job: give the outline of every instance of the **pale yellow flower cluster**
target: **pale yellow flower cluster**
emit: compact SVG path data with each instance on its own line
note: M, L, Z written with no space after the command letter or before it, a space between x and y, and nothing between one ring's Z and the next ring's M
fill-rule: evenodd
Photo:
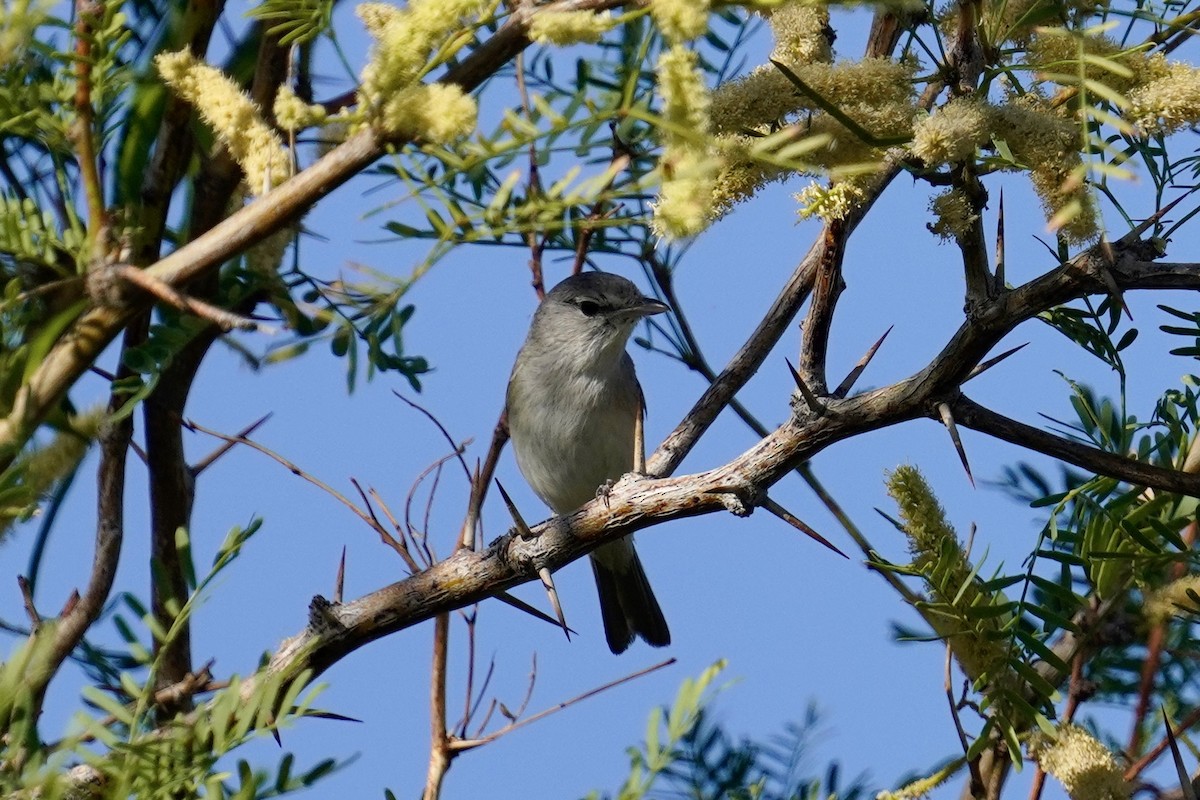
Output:
M708 27L708 15L712 0L650 0L650 13L658 28L669 43L677 44L694 39L704 34Z
M1052 740L1041 734L1030 746L1031 754L1042 768L1061 782L1072 800L1125 800L1130 797L1131 787L1124 781L1122 772L1111 752L1083 728L1073 725L1063 725Z
M490 5L490 0L412 0L403 10L383 3L362 4L356 9L368 31L376 40L369 62L362 72L359 93L360 106L387 131L439 142L460 136L474 128L476 112L474 100L459 90L444 91L431 86L426 90L418 89L418 81L431 55L449 36L461 29L463 21L483 13Z
M244 172L250 192L261 195L285 180L291 171L289 154L278 134L265 122L258 106L221 72L199 60L188 49L173 53L162 53L156 57L155 64L163 79L175 93L193 105Z
M714 220L723 217L737 204L750 199L765 185L786 178L789 173L780 167L752 158L747 151L748 137L723 137L720 143L723 165L714 184L712 203Z
M530 39L538 44L564 46L573 44L594 43L599 41L617 22L610 12L599 13L587 10L576 10L560 11L548 9L536 13L533 17L528 34Z
M769 64L718 88L713 95L712 118L727 164L718 181L717 200L722 214L732 204L749 198L766 183L785 176L777 166L756 163L748 154L753 134L765 134L798 112L819 112L819 106L813 98L804 94L778 69ZM910 62L896 62L889 59L868 59L859 62L794 64L791 69L817 94L835 104L870 134L881 138L909 135L915 110L912 82L915 65ZM836 120L822 112L802 122L805 136L826 138L827 144L809 154L814 167L830 169L876 162L882 157L882 150L867 143ZM801 213L825 216L825 209L836 212L839 203L849 200L850 186L841 186L828 201L821 200L808 189ZM772 14L772 21L783 12L793 13L791 4Z
M966 161L972 157L980 146L990 140L989 119L991 109L984 101L971 97L958 97L915 123L910 150L929 167Z
M774 34L775 46L771 58L785 63L794 69L808 64L832 61L832 53L830 19L828 9L825 5L814 5L805 0L793 0L770 12L768 22Z
M1167 66L1165 58L1160 53L1149 57L1143 52L1123 48L1107 36L1093 33L1079 33L1059 28L1039 28L1028 44L1025 58L1026 62L1048 73L1057 73L1078 77L1080 70L1086 79L1101 83L1121 94L1166 74Z
M1192 574L1183 577L1145 595L1143 603L1143 612L1148 621L1154 624L1165 623L1175 616L1189 611L1195 613L1200 605L1190 597L1189 592L1200 595L1200 574Z
M682 238L698 234L714 220L713 205L714 180L721 161L709 148L707 136L710 129L709 114L709 94L699 67L698 54L677 43L662 54L657 63L658 85L663 98L663 110L665 147L659 163L664 177L658 200L654 203L652 225L657 235L667 238Z
M862 201L865 195L863 188L852 180L842 180L827 186L813 181L793 196L800 206L798 213L803 220L815 216L827 221L844 219L852 208Z
M1097 211L1092 196L1083 180L1084 167L1080 153L1080 131L1077 123L1056 113L1045 100L1032 94L1026 94L997 107L992 117L993 136L1006 143L1016 159L1029 168L1030 179L1049 216L1053 217L1072 207L1076 208L1075 213L1063 223L1059 231L1068 241L1080 243L1092 240L1098 233Z
M274 101L273 112L277 124L284 130L293 132L323 124L327 118L327 112L323 106L310 104L303 101L288 86L284 85L279 88Z
M1176 62L1166 65L1164 74L1129 92L1131 106L1126 114L1144 134L1173 132L1200 122L1200 69L1183 63Z
M909 131L915 110L912 83L914 64L873 57L857 62L834 64L817 63L795 68L794 72L818 95L836 105L875 136L888 136ZM801 111L819 111L819 105L810 97L799 91L786 76L772 65L758 68L746 76L724 84L714 92L712 108L713 129L719 133L736 133L744 131L762 131L791 114Z
M383 122L389 131L402 136L434 142L448 142L469 134L475 127L477 119L477 104L473 98L463 93L460 87L452 84L422 84L418 83L401 90L385 104Z
M928 225L929 230L942 239L959 241L979 221L979 216L969 198L960 189L951 189L933 197L930 202L930 209L935 216L935 221Z

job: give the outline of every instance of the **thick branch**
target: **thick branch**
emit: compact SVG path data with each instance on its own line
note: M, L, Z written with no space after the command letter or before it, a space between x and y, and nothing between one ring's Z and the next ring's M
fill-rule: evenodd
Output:
M447 611L472 604L521 583L536 579L538 568L558 569L608 541L667 521L724 510L745 513L763 498L768 488L797 466L837 441L929 414L939 401L961 401L956 386L1010 329L1044 309L1083 295L1105 291L1092 263L1105 251L1100 246L999 298L981 310L978 321L964 325L933 363L916 375L892 385L845 399L828 398L824 415L795 416L729 464L696 475L657 479L626 476L605 500L591 502L570 516L552 519L532 528L533 538L507 534L482 553L462 550L427 570L343 606L333 606L319 597L314 601L308 629L283 643L271 662L271 670L295 676L308 667L319 673L359 646ZM1200 288L1200 265L1176 264L1154 265L1137 257L1147 246L1136 241L1112 245L1113 260L1106 262L1115 280L1124 288ZM1136 473L1148 484L1190 493L1200 492L1200 480L1193 476L1154 470ZM1100 471L1120 477L1132 469L1125 460L1087 462ZM954 410L962 424L986 424L965 405ZM1044 441L1031 435L1022 444Z
M1043 430L1006 417L962 396L950 403L956 420L962 425L1003 440L1053 457L1092 472L1116 478L1138 486L1146 486L1165 491L1200 497L1200 475L1161 467L1105 451L1060 437Z

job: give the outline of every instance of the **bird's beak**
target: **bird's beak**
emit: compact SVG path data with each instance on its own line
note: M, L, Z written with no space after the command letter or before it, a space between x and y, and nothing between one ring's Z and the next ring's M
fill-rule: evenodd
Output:
M642 297L640 303L626 310L631 317L638 318L646 317L670 311L670 307L664 303L655 299L647 297Z

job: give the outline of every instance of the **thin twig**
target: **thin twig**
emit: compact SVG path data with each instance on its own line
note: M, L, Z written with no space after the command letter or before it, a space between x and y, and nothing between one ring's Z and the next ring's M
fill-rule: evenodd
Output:
M189 467L189 471L193 478L198 477L206 469L237 445L238 441L225 441L208 455ZM273 412L269 412L237 433L235 437L247 438L263 424L271 418Z
M273 331L261 327L257 321L231 312L199 299L186 295L144 270L128 264L116 264L110 268L123 279L152 295L157 299L185 313L191 314L212 323L225 332L236 330L250 331L263 330L268 333Z
M452 743L453 750L461 751L470 750L488 743L512 732L572 706L587 699L676 663L676 658L670 658L664 661L633 673L583 693L522 720L516 721L484 737L468 740L459 740Z

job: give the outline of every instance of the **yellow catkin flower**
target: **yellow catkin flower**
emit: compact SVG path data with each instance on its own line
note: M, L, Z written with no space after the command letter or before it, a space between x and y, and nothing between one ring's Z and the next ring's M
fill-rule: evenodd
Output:
M783 179L789 173L777 166L754 159L750 154L751 138L744 136L720 136L717 141L718 149L722 157L722 166L715 180L712 203L714 219L719 219L732 210L733 206L751 198L766 184Z
M953 529L946 518L946 514L919 470L911 465L898 467L886 476L888 494L897 502L903 531L907 535L913 568L925 576L932 602L940 606L939 611L926 617L927 621L941 637L945 638L965 675L973 682L986 675L994 680L1003 673L998 667L1006 662L1006 647L1001 632L1007 618L968 616L968 610L991 604L995 598L983 591L971 577L972 568ZM951 594L943 593L944 587L950 587Z
M376 2L359 4L355 10L356 14L364 24L369 35L376 39L382 38L389 23L403 15L402 9L388 3Z
M281 86L277 93L273 106L273 111L277 124L283 129L289 131L297 131L324 123L327 117L327 113L323 106L309 104L300 99L288 86Z
M663 98L662 115L667 124L663 130L665 145L660 161L664 178L659 198L653 205L652 226L657 234L666 238L682 238L699 234L714 218L713 195L720 159L710 152L707 136L710 129L709 94L696 53L678 43L662 54L657 63L658 86Z
M933 113L919 120L914 127L913 139L909 149L929 167L966 161L974 155L978 147L989 140L989 108L983 101L964 97L955 99Z
M1049 218L1074 205L1078 210L1058 231L1071 243L1081 244L1094 239L1098 232L1098 213L1091 193L1080 177L1084 166L1079 152L1080 140L1079 125L1073 120L1061 117L1043 100L1029 93L994 109L991 115L993 135L1006 143L1016 159L1029 168L1029 176L1035 191L1041 200Z
M1143 602L1143 613L1148 621L1154 624L1165 623L1178 614L1187 613L1196 613L1198 602L1192 599L1188 592L1200 594L1200 574L1192 574L1183 577L1155 590L1146 593Z
M651 0L650 5L651 16L668 42L676 44L691 40L705 33L708 27L708 15L712 0Z
M447 37L461 29L464 20L482 14L490 5L489 0L412 0L405 9L400 10L378 3L370 3L359 6L357 12L375 41L369 61L361 75L359 94L364 105L377 110L394 95L417 81L433 52Z
M671 175L663 181L658 198L652 204L653 216L650 225L657 236L667 239L680 239L700 234L714 220L713 197L716 173L720 165L719 160L697 150L684 148L676 151L669 149L663 154L664 167Z
M784 62L794 69L812 63L832 61L832 52L830 19L827 7L811 5L807 0L792 0L769 13L768 20L774 34L775 43L772 58Z
M598 42L615 24L615 19L609 12L597 13L585 10L558 11L552 10L544 10L535 14L529 29L529 38L538 44L563 46L568 45Z
M1130 92L1129 97L1131 105L1127 115L1144 134L1162 133L1167 134L1200 122L1200 69L1186 64L1175 62L1166 66L1164 75Z
M663 115L669 123L701 136L710 129L710 95L700 68L698 54L682 46L674 46L662 54L657 63L658 86L663 98Z
M916 65L908 61L898 62L889 59L874 58L835 64L816 63L792 69L816 94L836 104L857 121L863 120L867 129L877 136L889 135L870 127L870 117L894 116L895 110L902 109L903 129L909 129L915 110L912 79ZM720 133L737 133L774 123L797 111L819 111L819 105L810 97L800 93L787 77L771 64L756 69L744 77L722 84L713 94L712 115L714 130Z
M1060 728L1053 739L1042 735L1035 738L1030 747L1031 754L1044 771L1052 775L1063 785L1072 800L1128 800L1132 788L1124 781L1122 772L1111 752L1083 728L1073 725L1065 725Z
M960 765L953 762L926 777L916 780L895 791L882 791L876 795L876 800L921 800L927 797L935 789L944 783L956 772Z
M447 143L468 134L475 128L478 110L475 100L454 84L419 84L405 88L388 100L383 109L382 122L386 129L398 135L433 143Z
M930 209L935 216L935 221L928 225L929 230L943 240L951 240L960 241L979 220L979 216L969 198L960 189L951 189L933 197L930 202Z
M220 71L200 61L188 49L173 53L162 53L154 59L159 73L174 92L194 106L245 173L247 183L253 193L260 194L279 184L290 175L290 158L281 138L264 120L260 108Z
M1044 72L1066 74L1076 78L1081 68L1081 55L1083 75L1086 79L1098 82L1121 94L1164 75L1166 63L1160 53L1150 57L1140 51L1130 51L1104 35L1069 32L1061 28L1040 28L1030 40L1025 57L1028 64L1040 67ZM1098 59L1110 60L1116 67L1108 66ZM1087 57L1100 57L1090 61Z
M793 197L800 205L798 212L802 220L815 216L827 221L831 221L844 219L852 208L865 197L863 188L853 181L840 181L827 186L813 181Z

